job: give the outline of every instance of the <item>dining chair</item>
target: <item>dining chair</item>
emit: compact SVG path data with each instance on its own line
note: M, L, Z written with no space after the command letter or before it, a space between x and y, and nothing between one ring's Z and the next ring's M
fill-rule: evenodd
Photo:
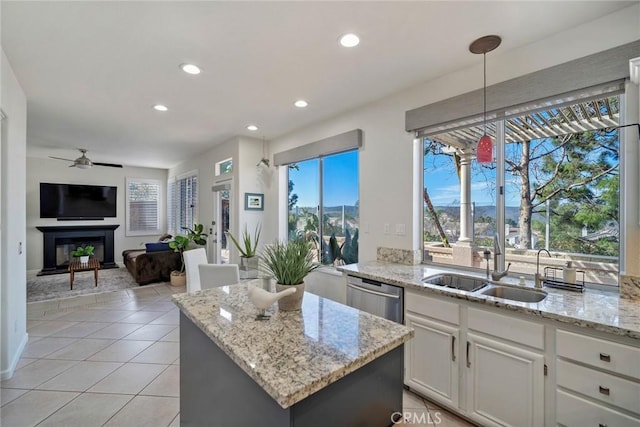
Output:
M188 250L183 252L186 276L186 292L193 292L201 289L198 265L201 264L205 264L208 262L205 249L203 248L196 248L198 249Z
M199 270L201 289L205 289L235 284L240 282L239 272L239 268L237 264L201 264L198 266Z

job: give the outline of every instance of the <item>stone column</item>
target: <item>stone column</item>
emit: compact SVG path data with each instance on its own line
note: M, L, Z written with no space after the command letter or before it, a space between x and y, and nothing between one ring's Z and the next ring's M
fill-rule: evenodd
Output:
M465 149L460 156L460 179L461 183L460 198L460 236L458 240L460 242L468 242L473 241L471 218L471 163L474 157L473 149Z

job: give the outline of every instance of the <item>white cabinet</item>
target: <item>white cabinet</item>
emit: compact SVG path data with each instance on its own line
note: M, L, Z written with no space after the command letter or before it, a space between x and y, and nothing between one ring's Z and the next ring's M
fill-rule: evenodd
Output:
M544 325L469 307L442 299L408 291L406 295L406 324L414 328L416 336L405 345L405 383L412 389L484 425L491 426L544 426Z
M556 399L558 424L565 426L583 426L585 420L590 420L592 425L609 426L633 426L640 427L640 348L633 346L563 330L558 330L556 336L557 360L556 364L557 374L557 388Z
M467 369L467 416L483 425L510 426L540 426L544 424L544 355L514 344L509 344L497 339L492 339L471 333L467 333Z
M459 329L441 322L435 321L426 317L407 312L405 319L406 325L415 329L415 337L405 345L405 364L406 368L405 383L413 389L443 404L458 407L459 383L458 373L459 337Z

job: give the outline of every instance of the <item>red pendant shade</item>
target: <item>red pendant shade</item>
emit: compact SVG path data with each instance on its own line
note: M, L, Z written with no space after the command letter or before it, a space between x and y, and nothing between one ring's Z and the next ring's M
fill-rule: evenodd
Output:
M479 139L476 150L476 154L477 162L482 164L483 163L491 163L493 160L493 144L492 140L489 135L484 135Z

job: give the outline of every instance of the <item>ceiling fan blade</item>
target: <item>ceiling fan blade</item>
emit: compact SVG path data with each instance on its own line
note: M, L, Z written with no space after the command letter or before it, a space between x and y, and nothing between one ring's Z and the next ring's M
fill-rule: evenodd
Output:
M50 158L59 160L63 160L73 162L75 161L73 159L69 159L63 158L52 156L47 156Z
M98 166L112 167L119 168L123 168L123 166L119 164L105 163L97 162L93 162L93 165Z

